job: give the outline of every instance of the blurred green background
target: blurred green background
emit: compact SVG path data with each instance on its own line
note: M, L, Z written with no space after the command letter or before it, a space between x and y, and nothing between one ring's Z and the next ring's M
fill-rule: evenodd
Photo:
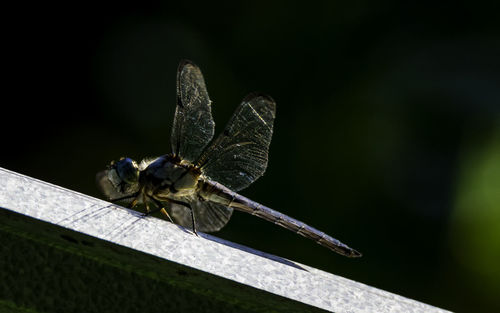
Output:
M212 101L214 118L219 132L241 99L252 90L270 94L277 101L277 115L267 174L241 194L312 225L364 253L363 259L347 259L272 224L242 213L234 213L232 220L217 236L443 308L464 312L491 312L500 310L500 78L500 32L499 5L487 2L445 1L414 4L391 1L316 2L280 1L224 2L194 1L181 3L47 4L12 6L4 8L3 64L4 88L0 166L100 198L94 183L94 175L111 161L125 155L136 159L170 153L169 138L175 103L176 66L181 58L191 59L202 68Z

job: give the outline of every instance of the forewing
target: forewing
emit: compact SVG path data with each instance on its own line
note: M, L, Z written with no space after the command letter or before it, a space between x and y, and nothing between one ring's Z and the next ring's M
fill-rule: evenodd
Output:
M271 97L261 94L249 94L242 102L236 110L223 132L206 150L195 164L202 169L202 173L211 180L218 182L234 191L238 191L245 188L258 178L263 175L267 166L269 145L272 137L276 106L274 101Z
M189 61L185 60L180 62L177 75L177 102L171 137L172 151L174 155L178 156L187 161L194 162L199 156L205 147L213 137L215 124L212 117L211 110L211 103L201 71L197 66Z
M219 230L226 225L230 218L233 211L232 209L219 204L206 201L201 201L197 200L190 203L195 215L196 229L203 232L214 232ZM191 214L189 208L176 204L171 204L170 209L170 214L176 223L190 229L192 228L192 223Z

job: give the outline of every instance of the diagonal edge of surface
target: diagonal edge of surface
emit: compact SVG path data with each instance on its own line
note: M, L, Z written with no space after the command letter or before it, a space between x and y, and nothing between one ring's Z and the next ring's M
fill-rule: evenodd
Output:
M231 243L210 235L202 234L197 237L181 227L153 217L141 218L140 214L92 197L88 196L0 168L0 207L89 236L157 257L161 260L181 265L240 284L252 287L270 294L290 299L295 305L302 304L334 312L445 312L440 309L403 297L275 256L270 255Z

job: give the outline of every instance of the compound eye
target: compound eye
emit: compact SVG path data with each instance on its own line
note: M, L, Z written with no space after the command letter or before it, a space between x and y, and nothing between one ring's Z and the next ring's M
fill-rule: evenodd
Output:
M137 182L139 177L139 169L137 163L133 160L129 158L122 158L112 166L115 168L117 174L120 178L120 179L129 184L132 184Z

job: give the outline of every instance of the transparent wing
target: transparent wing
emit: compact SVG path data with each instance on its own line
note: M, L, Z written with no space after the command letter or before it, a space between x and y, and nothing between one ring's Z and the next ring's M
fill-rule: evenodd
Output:
M244 98L236 110L223 132L204 152L196 164L202 171L205 176L235 191L244 189L258 178L263 175L267 166L269 145L272 137L276 106L274 101L271 97L260 94L251 94Z
M215 124L212 117L211 110L211 103L201 71L196 65L186 60L182 60L179 65L177 76L177 104L174 119L171 137L172 151L174 155L178 156L187 161L194 162L199 156L205 147L213 137Z
M196 229L203 232L214 232L219 230L226 225L232 215L233 209L219 204L206 201L198 201L198 200L190 203L194 211L196 224ZM169 212L176 223L190 229L192 228L192 223L190 210L187 207L171 203Z
M97 172L96 177L96 183L99 189L105 196L108 200L112 200L125 197L133 194L139 190L130 189L121 191L114 186L108 178L108 170ZM126 199L121 202L125 203L129 203L133 201L133 197L129 199Z

